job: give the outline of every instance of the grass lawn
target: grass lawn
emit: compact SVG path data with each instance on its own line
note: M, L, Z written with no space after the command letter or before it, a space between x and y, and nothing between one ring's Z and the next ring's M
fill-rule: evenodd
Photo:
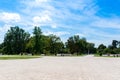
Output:
M111 56L103 55L101 56L97 54L94 54L95 57L101 57L112 58L120 58L120 56L118 56L118 57L113 55Z
M0 58L0 60L6 60L19 59L29 59L36 58L40 58L40 56L29 56L25 55L21 56L22 55L1 55Z

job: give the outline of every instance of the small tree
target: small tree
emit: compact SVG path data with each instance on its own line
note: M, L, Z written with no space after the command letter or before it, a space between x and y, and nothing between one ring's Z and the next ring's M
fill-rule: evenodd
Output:
M98 49L97 49L100 56L102 56L104 53L104 49L106 49L106 46L104 44L100 44L98 47Z

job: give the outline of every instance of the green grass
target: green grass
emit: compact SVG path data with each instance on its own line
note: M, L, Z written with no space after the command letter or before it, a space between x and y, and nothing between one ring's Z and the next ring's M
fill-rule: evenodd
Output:
M94 54L95 57L100 57L100 55L98 54Z
M118 56L113 57L115 56L102 56L104 55L100 56L99 54L94 54L95 57L101 57L112 58L120 58L120 56L116 57Z
M0 60L7 60L20 59L31 59L36 58L40 58L40 56L32 56L22 55L24 56L18 55L1 55L0 58Z

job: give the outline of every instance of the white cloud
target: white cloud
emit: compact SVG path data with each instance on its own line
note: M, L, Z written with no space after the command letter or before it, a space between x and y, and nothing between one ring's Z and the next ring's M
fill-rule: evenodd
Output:
M37 3L47 2L49 0L35 0L36 4Z
M78 33L74 35L79 35L81 37L86 37L86 35L81 33Z
M50 22L51 20L51 19L48 15L45 15L41 16L37 16L33 17L33 22L37 23L41 23Z
M50 31L46 31L42 33L45 35L48 35L53 34L59 36L63 36L71 33L63 31L54 32Z
M52 28L57 28L57 24L54 23L52 24L51 25Z
M4 36L8 29L10 29L10 25L11 26L13 25L6 24L2 26L0 26L0 43L3 42Z
M0 32L4 33L5 32L13 25L6 24L2 27L0 27Z
M103 28L120 28L120 19L117 18L117 19L113 17L114 18L105 19L107 18L99 18L95 20L95 21L91 23L91 27L92 26Z
M7 23L19 22L21 19L20 15L17 13L13 13L3 12L1 13L0 14L0 21L4 21L2 22Z
M52 7L49 3L51 0L33 0L29 1L31 0L27 0L25 1L21 1L21 2L24 6L24 8L20 11L29 16L29 19L28 20L30 21L29 25L34 26L47 26L45 25L52 27L50 28L55 28L58 26L54 24L56 23L53 21L51 14L52 16L52 11L51 13Z
M22 14L5 12L1 12L0 15L0 22L8 23L12 24L16 24L20 26L23 26L25 30L30 31L32 31L35 25L36 26L44 26L51 27L50 29L52 28L53 31L45 31L43 32L45 35L54 34L58 36L62 36L60 37L65 41L70 35L71 33L71 36L75 34L76 32L80 37L84 37L88 38L89 41L95 41L95 42L97 45L101 43L102 42L106 44L111 44L107 41L109 38L109 42L113 39L117 39L119 35L120 34L115 34L108 32L110 31L105 32L101 30L104 28L111 28L120 29L120 18L105 18L97 16L96 15L96 14L99 9L99 7L95 4L94 0L75 0L77 1L71 0L20 0L22 8L21 6L19 10L19 12L24 13ZM60 31L58 31L53 30L53 29L60 27ZM0 28L0 32L5 28L1 27L3 28ZM96 29L99 28L99 30ZM97 39L98 38L100 39Z
M53 28L56 28L56 26L57 25L53 24L52 20L49 15L45 14L41 15L43 16L35 16L33 17L33 21L32 25L35 26L44 26L49 25Z
M103 44L107 46L111 44L112 40L107 40L106 42L106 39L99 40L95 39L97 40L94 39L90 39L92 40L88 40L88 42L95 43L95 47L97 48L100 44Z
M21 2L24 6L25 4L25 7L24 12L25 10L30 11L30 9L36 8L40 7L38 8L46 8L47 6L47 2L51 1L49 0L21 0Z
M29 12L27 14L31 13L31 15L35 17L37 14L37 20L41 21L41 16L43 16L47 14L51 20L50 23L43 23L52 27L53 28L57 28L59 27L65 29L61 32L60 30L59 32L53 31L45 31L44 33L45 35L54 34L58 36L62 36L61 38L65 41L64 39L67 39L68 37L68 36L71 32L71 36L75 34L72 33L78 33L76 34L81 36L79 37L85 37L89 40L88 41L96 43L97 46L102 43L107 45L111 44L112 39L117 39L119 35L120 34L114 34L106 30L106 32L101 30L104 28L112 28L119 29L120 27L120 18L105 18L97 16L96 15L96 14L99 9L99 7L95 4L94 0L76 0L78 1L70 0L66 0L62 1L58 0L45 0L47 1L43 1L37 2L38 1L32 2L26 2L27 4L27 9L26 7L25 12ZM44 22L48 20L47 19L43 19ZM41 22L37 22L35 23L39 23ZM66 31L70 31L70 33L68 32ZM35 4L36 2L36 6ZM41 25L40 23L39 25ZM66 36L67 38L65 38ZM33 12L35 13L32 13ZM98 28L100 29L97 29Z
M30 0L32 1L27 0L26 1L22 1L22 2L25 7L25 8L21 10L23 12L28 15L32 18L33 18L33 20L34 24L32 25L41 25L40 22L42 21L45 23L41 23L45 25L46 24L50 26L53 28L62 27L66 27L65 24L68 23L72 24L74 20L75 24L78 20L80 22L87 21L85 20L89 18L88 17L87 15L95 14L97 10L96 11L96 7L93 3L92 4L93 0L85 0L75 1L73 4L73 0L71 1L67 0L63 1L55 0ZM74 13L74 11L79 11L79 14ZM40 21L36 21L36 19L38 20ZM87 12L90 11L89 13ZM73 13L72 11L73 9ZM34 19L33 17L34 15ZM70 25L68 24L66 24L68 25ZM90 6L91 5L93 6ZM46 20L46 23L45 22Z

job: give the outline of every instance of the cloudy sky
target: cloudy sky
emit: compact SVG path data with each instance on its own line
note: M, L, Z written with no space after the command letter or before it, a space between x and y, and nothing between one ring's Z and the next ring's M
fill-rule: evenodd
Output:
M3 42L4 36L7 31L11 26L15 26L17 25L22 28L31 33L32 33L34 26L39 26L42 30L43 34L48 35L50 34L54 34L60 37L65 42L68 38L69 37L75 35L79 35L80 37L84 37L90 42L94 42L96 45L97 46L102 43L106 45L112 44L111 43L113 39L120 40L120 0L0 0L0 43Z

